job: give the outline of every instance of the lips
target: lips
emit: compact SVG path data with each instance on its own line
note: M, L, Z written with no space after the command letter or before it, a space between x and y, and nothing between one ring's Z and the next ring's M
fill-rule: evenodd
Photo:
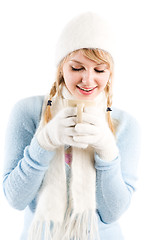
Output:
M85 88L77 86L77 88L78 88L83 91L88 92L93 91L96 87L89 88Z
M94 92L97 87L96 85L96 87L86 88L78 86L77 87L78 89L81 94L86 95L91 95L93 92L94 94Z

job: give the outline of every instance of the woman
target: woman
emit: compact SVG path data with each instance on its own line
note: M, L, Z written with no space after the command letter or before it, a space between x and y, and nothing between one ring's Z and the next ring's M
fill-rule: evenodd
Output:
M56 55L57 73L57 78L51 89L49 96L43 97L38 96L22 100L17 104L13 110L7 131L6 142L6 155L4 177L4 192L11 205L20 210L25 209L26 214L23 234L21 239L37 240L60 239L69 240L74 239L83 240L87 239L116 240L123 239L117 220L129 206L132 194L135 189L137 162L139 154L139 131L136 121L128 114L115 108L111 109L112 101L113 61L111 56L112 42L105 22L100 17L93 13L86 13L75 18L66 25L58 42Z

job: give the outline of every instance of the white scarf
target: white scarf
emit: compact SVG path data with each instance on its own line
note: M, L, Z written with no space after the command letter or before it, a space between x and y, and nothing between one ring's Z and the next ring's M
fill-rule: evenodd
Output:
M67 198L67 189L65 165L64 152L64 147L57 148L55 156L51 161L48 169L46 173L39 193L37 206L34 218L30 228L28 240L92 240L99 239L98 232L96 205L96 171L94 165L94 152L92 148L83 149L72 147L72 157L71 172L69 184L69 201ZM62 93L63 98L54 97L53 102L53 109L57 111L66 106L65 99L73 99L72 95L68 91L64 86ZM104 94L99 94L101 95L95 99L98 104L98 107L103 106L103 110L105 115L106 101ZM40 129L42 128L43 116L43 112L39 128Z

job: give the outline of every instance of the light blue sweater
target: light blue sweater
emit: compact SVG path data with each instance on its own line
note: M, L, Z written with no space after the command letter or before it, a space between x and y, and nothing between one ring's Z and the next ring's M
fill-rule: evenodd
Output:
M37 96L21 100L14 107L10 117L6 134L5 153L4 178L3 185L5 195L10 205L19 210L25 210L25 216L24 227L21 240L26 240L28 229L32 220L36 206L37 195L50 161L54 157L54 152L50 152L40 147L34 134L39 124L44 96ZM117 119L119 123L116 135L117 143L119 150L119 156L111 162L105 162L95 154L96 182L96 188L97 211L99 232L101 240L122 240L123 238L120 228L117 221L128 207L130 203L132 194L135 189L135 185L137 178L137 166L139 155L140 146L139 139L139 127L135 119L125 112L117 109L113 108L112 114L112 118ZM66 174L69 175L70 168L66 163Z

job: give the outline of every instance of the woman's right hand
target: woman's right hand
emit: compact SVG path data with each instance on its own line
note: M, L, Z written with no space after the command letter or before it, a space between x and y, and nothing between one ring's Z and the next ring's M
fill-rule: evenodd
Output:
M37 135L37 139L40 145L47 150L51 151L60 146L64 145L68 145L81 148L86 148L89 144L77 143L73 140L73 136L77 134L75 130L76 121L77 109L74 107L67 107L58 112L54 118L43 127Z

